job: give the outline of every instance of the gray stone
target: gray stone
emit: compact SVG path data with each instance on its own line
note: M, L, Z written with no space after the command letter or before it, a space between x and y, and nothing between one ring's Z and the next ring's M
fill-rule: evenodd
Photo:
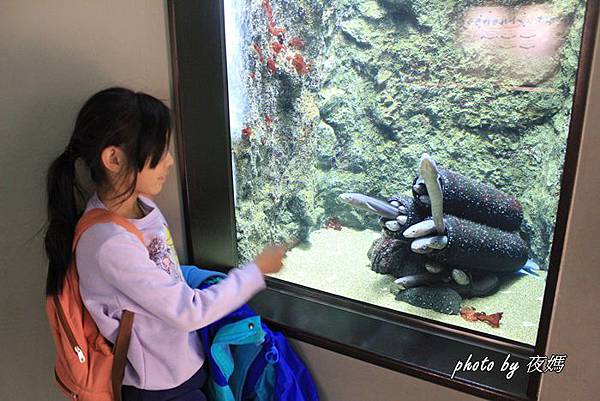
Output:
M380 20L386 17L386 11L380 5L377 1L373 0L367 0L365 1L359 1L358 6L359 11L363 17L368 18L375 20Z
M416 287L400 291L396 296L396 300L403 301L415 306L427 309L431 309L441 313L450 314L454 315L459 313L462 300L461 296L455 291L453 289L440 287Z
M368 24L364 20L358 19L352 19L354 20L345 21L341 23L340 27L343 33L347 35L350 39L357 43L361 47L372 47L371 38L373 34Z

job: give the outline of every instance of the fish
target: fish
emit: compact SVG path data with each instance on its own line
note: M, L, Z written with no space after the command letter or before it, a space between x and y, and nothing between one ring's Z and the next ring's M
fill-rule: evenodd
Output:
M356 208L369 211L389 219L395 219L398 217L399 213L398 209L391 205L386 201L381 200L358 193L341 193L338 197L341 201L350 205Z
M515 275L520 276L528 275L537 277L541 276L535 271L539 271L540 269L539 265L531 259L529 259L519 270L515 272Z
M434 222L430 219L428 219L412 225L403 232L403 236L407 238L416 238L423 237L430 234L434 234L436 232L436 228Z
M434 249L438 250L442 249L446 247L448 243L448 236L433 236L431 237L420 238L412 241L411 246L411 250L416 253L422 254L429 253Z
M397 278L394 282L398 287L399 290L416 287L438 282L442 280L443 276L439 274L427 273L422 273L420 274L410 275Z
M419 171L420 178L424 181L429 199L432 217L438 234L445 234L445 227L443 219L443 196L437 168L435 161L426 153L423 153L421 157Z

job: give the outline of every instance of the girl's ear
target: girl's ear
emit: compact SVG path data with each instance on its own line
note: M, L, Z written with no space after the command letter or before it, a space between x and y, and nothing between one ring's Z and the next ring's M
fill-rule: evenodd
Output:
M109 146L102 150L101 157L101 161L104 166L108 171L116 174L120 173L122 169L125 165L125 156L123 152L119 147L115 146Z

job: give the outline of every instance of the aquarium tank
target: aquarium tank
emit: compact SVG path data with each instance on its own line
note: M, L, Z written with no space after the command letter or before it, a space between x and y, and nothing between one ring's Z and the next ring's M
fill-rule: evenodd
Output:
M268 243L286 243L289 247L283 270L271 277L346 298L531 345L535 344L549 265L569 129L586 2L577 0L526 1L318 0L224 0L226 62L237 245L240 264L249 261Z

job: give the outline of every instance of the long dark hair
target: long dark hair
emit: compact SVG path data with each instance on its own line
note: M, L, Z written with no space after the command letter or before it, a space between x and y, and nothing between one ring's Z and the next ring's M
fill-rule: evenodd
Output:
M58 294L62 291L63 283L72 254L71 249L76 224L81 215L85 197L84 191L76 176L75 164L78 159L82 160L89 169L91 179L98 189L110 184L101 160L101 153L106 147L113 146L121 147L128 161L122 177L132 177L133 181L126 191L114 197L128 197L135 191L137 173L142 170L146 163L150 158L150 167L154 168L161 159L169 144L171 129L171 118L169 108L159 100L147 94L119 87L113 87L101 91L90 97L79 111L71 138L65 150L51 165L47 174L47 206L48 220L45 238L45 249L49 260L46 289L46 295Z

